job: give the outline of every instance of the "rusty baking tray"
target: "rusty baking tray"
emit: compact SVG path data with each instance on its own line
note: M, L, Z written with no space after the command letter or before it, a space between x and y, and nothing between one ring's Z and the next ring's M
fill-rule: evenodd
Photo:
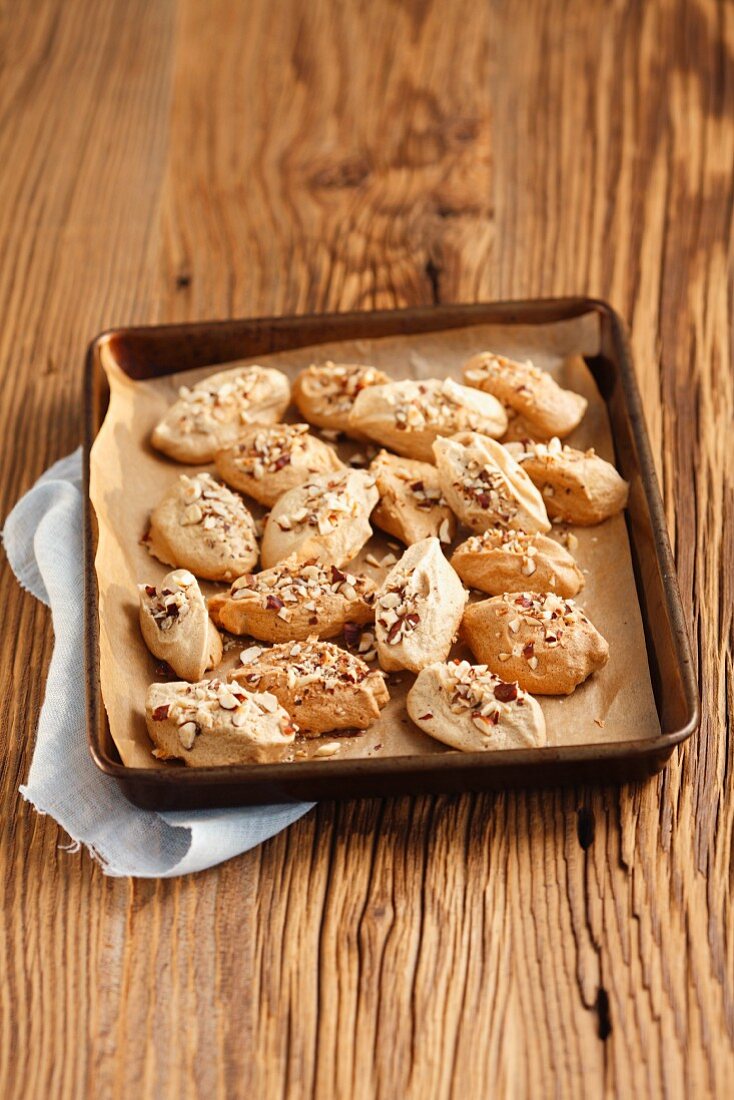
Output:
M608 408L618 467L631 486L626 518L648 654L651 679L661 730L660 737L617 743L535 748L480 754L445 753L436 755L365 758L220 768L134 768L123 766L111 737L100 688L98 598L95 569L96 520L89 498L89 454L107 407L108 391L99 356L101 336L90 345L87 358L85 393L85 640L88 741L93 758L102 771L114 778L131 801L146 808L167 809L225 806L298 800L557 785L593 781L616 782L646 778L663 768L674 749L693 733L699 722L698 690L665 519L625 329L618 315L605 303L584 297L271 318L119 329L103 335L120 367L133 379L143 379L229 361L339 340L426 333L487 323L541 325L596 313L601 326L601 352L587 362Z

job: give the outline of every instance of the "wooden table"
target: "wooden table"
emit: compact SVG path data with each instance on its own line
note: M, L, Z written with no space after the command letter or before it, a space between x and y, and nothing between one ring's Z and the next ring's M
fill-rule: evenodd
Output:
M21 800L52 642L51 617L2 572L2 921L0 999L0 1093L5 1097L459 1097L724 1095L734 1070L733 760L730 740L734 529L732 234L734 139L734 6L709 0L500 2L229 0L10 0L0 24L0 308L2 516L45 467L79 443L82 354L91 335L113 324L580 293L608 297L629 322L705 699L702 731L657 780L634 788L325 804L260 849L194 878L161 882L109 880L86 854L60 850L66 835Z

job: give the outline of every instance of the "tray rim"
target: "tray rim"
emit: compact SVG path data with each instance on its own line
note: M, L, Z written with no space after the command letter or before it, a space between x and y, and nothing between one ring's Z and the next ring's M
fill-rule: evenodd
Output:
M663 768L676 746L688 740L700 724L700 702L689 637L664 511L625 324L617 312L608 302L594 297L575 296L554 298L515 299L412 307L390 310L362 310L282 315L149 325L119 326L103 330L88 344L84 378L83 504L84 640L87 745L96 767L126 788L134 784L150 787L196 790L204 780L210 786L240 787L244 798L249 790L292 777L301 786L311 781L321 783L327 775L337 783L342 778L393 776L415 777L425 773L464 773L473 766L486 775L524 765L580 765L607 760L656 760L655 773ZM649 511L655 547L689 719L679 729L645 740L506 750L501 753L461 753L300 761L295 773L292 764L282 763L203 768L190 767L162 769L129 767L107 754L98 737L100 722L107 723L99 677L98 591L95 565L94 510L89 497L91 448L102 423L95 423L93 398L96 373L101 369L100 348L114 339L140 335L189 335L238 330L250 324L276 332L280 325L316 321L344 325L368 316L377 322L388 319L455 318L457 323L437 324L435 329L467 327L492 320L489 314L511 311L536 313L537 319L519 318L517 324L543 323L542 314L556 312L556 322L594 312L606 316L619 357L619 374L640 464L641 479ZM549 783L553 782L556 767L549 767Z

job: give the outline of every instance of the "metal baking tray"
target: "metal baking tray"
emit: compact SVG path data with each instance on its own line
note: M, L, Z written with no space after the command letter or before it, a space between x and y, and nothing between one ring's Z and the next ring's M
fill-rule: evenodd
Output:
M104 773L114 778L130 801L150 809L202 808L311 799L390 795L639 780L658 772L699 724L697 684L666 524L626 333L620 318L608 304L587 297L411 308L402 310L296 316L116 329L97 338L88 350L85 381L84 514L85 642L88 741L93 760ZM104 418L109 396L99 354L102 339L122 369L133 379L140 380L209 365L340 340L426 333L482 324L539 325L576 318L590 312L597 314L601 329L601 354L586 360L608 408L619 471L632 484L626 518L655 701L662 731L658 738L617 743L535 748L480 754L447 753L422 756L379 757L219 768L134 768L123 766L110 733L100 687L98 597L95 568L96 520L89 496L89 459L91 446Z

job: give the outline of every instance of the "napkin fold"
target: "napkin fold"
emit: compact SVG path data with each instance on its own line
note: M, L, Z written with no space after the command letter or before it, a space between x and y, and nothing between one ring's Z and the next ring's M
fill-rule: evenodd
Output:
M19 790L39 813L51 815L73 839L72 851L83 843L108 875L150 878L176 876L203 870L250 849L287 827L310 809L313 802L219 810L157 813L137 808L126 799L114 780L100 772L89 755L85 729L85 673L83 664L82 487L81 448L52 466L17 504L7 518L2 535L8 560L21 586L51 608L55 642L28 780Z

